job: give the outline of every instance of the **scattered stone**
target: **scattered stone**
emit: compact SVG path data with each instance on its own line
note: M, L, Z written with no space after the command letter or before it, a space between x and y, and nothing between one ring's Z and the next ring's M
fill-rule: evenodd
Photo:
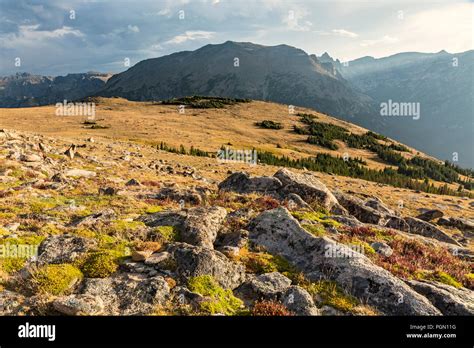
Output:
M41 162L43 160L42 157L39 156L35 154L25 154L27 155L22 155L20 158L21 161L26 162Z
M129 181L124 184L127 186L141 186L141 184L138 180L134 179L130 179Z
M184 222L180 237L182 241L193 245L206 247L212 249L215 239L223 221L225 220L227 213L226 209L221 207L196 207L188 210L186 218Z
M52 264L71 263L83 255L84 255L91 249L97 246L97 241L94 239L90 239L68 234L61 235L55 235L47 237L39 246L38 251L38 256L37 261L42 264Z
M153 251L151 250L133 250L132 253L131 257L133 261L138 262L147 260L153 253Z
M421 281L411 280L407 283L418 292L425 296L430 300L432 304L440 310L443 315L466 315L470 316L474 315L474 291L464 288L458 288L434 281Z
M121 274L114 277L106 278L88 278L84 280L84 284L81 293L85 295L96 296L102 300L104 305L103 315L147 315L152 313L156 305L160 304L164 304L169 297L170 291L169 286L163 277L159 276L149 277L139 274Z
M300 174L284 168L278 171L274 176L282 182L283 187L279 192L285 196L286 196L292 193L298 194L305 202L317 201L321 205L329 210L340 205L335 197L324 184L319 181L312 173L306 173Z
M98 193L99 191L99 195L110 195L108 196L116 195L118 191L118 190L112 187L107 187L105 188L99 188Z
M395 215L395 212L389 208L377 197L372 197L365 201L365 205L383 214L391 215Z
M240 285L244 280L245 276L245 268L242 264L233 262L224 255L218 251L206 248L194 246L184 243L176 243L170 247L168 251L172 253L177 265L176 271L184 283L191 277L205 275L211 275L223 288L233 289Z
M435 209L431 210L429 210L417 216L416 218L428 222L438 218L440 218L444 215L442 211Z
M371 247L379 254L385 257L389 257L392 255L393 251L393 249L387 244L383 242L375 242L371 244Z
M304 289L298 286L289 286L286 291L279 296L282 303L293 313L300 316L316 316L321 315L321 312L316 306L311 295Z
M242 194L246 194L254 192L258 193L269 194L274 194L282 187L282 183L277 178L273 177L250 177L248 173L242 172L235 172L228 177L222 182L218 186L220 191L231 191L236 192Z
M283 292L290 287L292 281L280 273L275 272L254 276L252 275L234 291L235 295L242 299L247 306L249 306L258 300L276 300L278 294Z
M113 220L117 217L116 216L115 212L111 209L106 209L98 213L89 215L72 222L70 225L75 227L82 226L93 226L97 224L99 222L105 222Z
M443 231L434 225L428 222L415 218L411 217L407 217L405 220L409 226L409 233L417 234L439 240L440 241L457 245L461 246L459 243Z
M362 222L367 223L379 225L385 225L387 218L386 220L385 214L380 212L369 206L365 205L364 201L356 197L345 194L341 192L336 192L335 195L340 204L352 215Z
M59 297L54 300L52 304L55 310L62 314L71 316L86 315L101 315L104 309L104 304L101 298L97 296L93 296L89 295L80 294L78 295L72 295Z

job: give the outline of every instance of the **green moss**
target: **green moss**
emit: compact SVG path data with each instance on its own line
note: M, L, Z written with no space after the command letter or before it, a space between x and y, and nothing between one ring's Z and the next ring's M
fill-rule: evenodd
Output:
M264 252L246 252L244 251L239 260L244 263L246 267L248 272L260 274L265 273L278 272L288 275L296 272L296 269L284 258L278 255L272 255L268 253Z
M116 220L118 221L114 221L110 229L113 230L118 233L131 232L135 231L139 229L145 228L146 226L143 222L137 221L132 221Z
M110 251L99 251L97 252L93 252L87 255L84 260L79 261L80 268L86 277L93 278L104 278L109 276L117 270L119 262L120 256L116 252Z
M168 242L179 241L179 229L173 226L157 226L154 231L160 235L164 240Z
M15 273L16 272L23 268L25 264L27 259L26 258L16 257L7 257L5 258L1 258L0 261L0 270L5 272L9 274Z
M52 224L47 224L40 228L40 233L44 235L55 235L60 234L63 232L59 229L58 229L56 225Z
M319 296L321 301L321 305L327 305L342 311L345 312L350 312L354 310L356 306L360 304L358 300L354 297L345 293L335 282L323 280L315 283L311 283L304 286L309 293L314 296Z
M67 293L71 288L75 284L82 279L83 276L80 270L71 264L50 264L37 269L31 273L31 279L32 287L41 293L45 293L53 295L61 295Z
M326 227L333 227L337 228L341 226L342 225L338 222L334 220L329 218L326 213L322 212L310 212L304 211L302 212L292 212L293 216L300 221L305 220L313 221L318 222L320 223Z
M457 288L461 288L462 284L451 276L445 272L441 271L436 271L431 273L429 272L422 272L417 274L419 278L425 279L428 280L432 280L440 282Z
M145 209L145 213L151 214L160 212L164 210L164 207L160 206L150 206Z
M213 277L209 275L202 275L204 276L192 277L188 282L188 288L192 291L209 298L208 301L201 302L200 306L203 311L209 314L218 314L232 315L236 314L243 305L242 301L234 296L231 290L227 290L220 287Z
M0 240L0 244L5 244L24 245L38 245L46 238L45 236L31 235L26 235L21 237L13 238L7 238Z
M302 226L305 230L314 235L320 237L320 236L324 236L326 233L324 226L320 225L302 224Z

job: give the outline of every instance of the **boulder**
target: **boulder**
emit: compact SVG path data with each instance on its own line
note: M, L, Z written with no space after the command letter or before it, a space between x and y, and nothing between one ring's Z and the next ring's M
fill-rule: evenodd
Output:
M236 172L231 175L218 185L220 191L231 191L236 192L242 194L246 194L254 192L266 194L274 194L282 187L282 183L277 178L273 177L250 177L248 173L242 172Z
M139 274L121 274L114 277L106 278L86 278L84 282L81 294L96 297L102 300L104 306L103 315L146 315L152 313L156 305L165 303L169 297L170 290L168 284L163 277L159 276L149 277Z
M290 279L278 272L273 272L255 276L249 276L247 280L236 289L235 288L234 294L241 299L242 299L247 306L251 306L256 300L273 300L277 299L278 295L282 293L290 287L291 283Z
M38 255L37 262L43 264L52 264L71 263L80 257L84 255L91 249L97 246L97 240L66 234L63 235L55 235L47 237L39 246L38 251Z
M474 291L464 288L459 289L439 282L431 281L421 281L411 280L407 282L413 289L428 298L434 306L438 308L443 315L474 315Z
M279 179L283 186L279 191L284 197L292 193L298 194L301 198L307 202L316 201L328 210L339 206L338 201L325 185L318 180L312 173L299 173L293 172L284 168L278 171L274 176L275 178Z
M212 248L218 232L221 227L222 222L225 220L227 213L226 209L221 207L196 207L188 210L186 218L184 222L182 230L180 234L181 241L194 245L203 247Z
M202 247L193 246L185 243L175 243L170 246L168 251L172 253L177 265L176 271L182 282L186 283L190 277L205 275L211 275L223 288L233 289L240 285L244 280L245 276L245 268L242 264L233 262L220 252L215 250Z
M459 243L446 233L434 225L430 223L416 218L410 217L406 217L405 220L409 227L408 233L417 234L444 242L461 246Z
M385 257L389 257L392 255L393 251L393 249L387 244L383 242L375 242L371 244L371 247L379 254Z
M365 205L364 201L354 196L349 195L341 192L336 192L335 195L340 204L347 210L349 214L355 217L360 221L364 223L368 223L378 225L384 225L387 221L386 214L379 211L369 206Z
M454 227L465 233L468 232L474 232L474 221L467 219L451 217L444 219L440 219L438 220L438 224L451 227Z
M290 311L296 315L303 316L316 316L321 315L321 312L316 306L311 295L304 289L298 286L290 286L279 296L281 301Z
M364 204L369 207L383 214L391 215L395 215L395 212L389 208L377 197L374 197L367 199Z
M417 216L416 218L428 222L438 218L440 218L444 215L442 211L435 209L431 210L428 210Z
M374 307L382 313L389 315L439 315L440 313L427 299L416 292L401 280L395 277L389 272L375 265L365 256L351 250L346 246L336 242L326 237L317 237L307 232L285 208L280 207L262 213L249 223L250 239L256 244L262 246L271 253L285 258L302 272L311 280L328 279L334 281L354 296Z

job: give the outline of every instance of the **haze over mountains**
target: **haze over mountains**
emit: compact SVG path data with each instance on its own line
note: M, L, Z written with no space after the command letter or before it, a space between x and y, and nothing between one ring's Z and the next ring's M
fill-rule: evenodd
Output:
M348 62L347 66L325 54L320 58L288 45L266 46L228 41L222 44L205 46L195 51L184 51L161 57L142 61L131 68L108 79L109 75L93 74L76 74L54 78L25 75L0 80L0 107L12 107L42 105L64 100L80 99L87 95L116 96L138 101L161 100L192 95L201 95L256 99L309 107L379 132L442 159L454 160L453 153L457 155L458 165L474 167L473 143L472 136L474 131L473 108L473 50L453 55L443 51L435 54L413 53L403 53L380 59L365 57ZM421 117L417 121L410 117L380 117L380 103L389 101L420 103Z
M75 100L83 98L92 94L101 89L105 84L111 74L93 72L87 72L54 77L49 76L35 75L27 73L18 73L12 76L0 77L0 107L24 107L46 105L67 100Z

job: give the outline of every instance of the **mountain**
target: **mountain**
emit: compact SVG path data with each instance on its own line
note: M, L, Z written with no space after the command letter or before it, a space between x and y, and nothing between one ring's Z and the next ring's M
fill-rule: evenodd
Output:
M98 95L108 97L117 96L136 101L158 100L195 95L202 95L263 100L307 107L364 125L370 124L374 111L370 98L354 90L338 71L318 60L316 56L308 54L302 50L286 45L266 46L249 43L241 43L228 41L222 44L207 45L197 50L180 52L166 56L142 61L126 71L112 77Z
M452 160L457 153L459 165L474 167L474 112L473 108L474 92L474 50L462 53L450 54L444 51L432 54L409 52L378 59L371 57L365 57L351 61L346 66L328 56L318 57L321 61L332 62L346 79L361 92L370 96L379 105L390 100L397 102L420 102L420 118L416 120L404 117L385 117L381 127L375 130L441 159Z
M52 77L25 73L18 73L15 75L4 77L0 77L0 107L21 107L45 105L63 101L64 99L69 100L74 100L83 98L94 93L103 87L111 75L103 73L89 72L87 73L69 74L65 76Z

